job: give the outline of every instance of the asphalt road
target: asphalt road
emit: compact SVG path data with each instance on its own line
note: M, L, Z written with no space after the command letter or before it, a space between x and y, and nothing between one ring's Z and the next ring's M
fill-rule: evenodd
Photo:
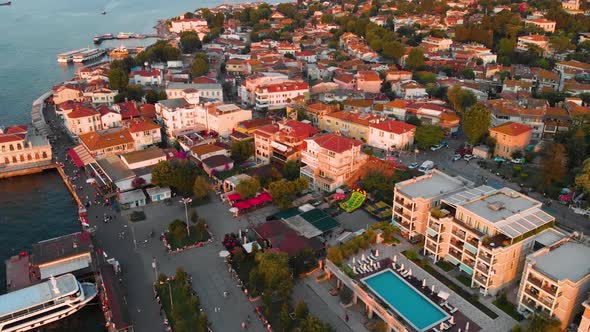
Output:
M455 176L461 176L472 181L477 185L482 185L483 179L487 179L489 183L494 183L512 188L517 191L521 190L519 183L516 183L505 180L486 169L479 166L476 159L467 162L462 159L457 161L452 162L452 158L457 148L465 141L462 139L450 139L448 148L443 148L436 151L431 150L420 152L416 154L412 152L403 152L400 157L402 164L407 165L417 161L418 165L427 160L431 160L435 163L435 167L448 174ZM563 227L570 231L578 231L586 233L590 233L590 220L586 217L576 214L566 205L560 204L557 200L552 200L552 205L542 208L547 212L554 216L561 227ZM549 200L539 192L531 192L528 195L542 202Z

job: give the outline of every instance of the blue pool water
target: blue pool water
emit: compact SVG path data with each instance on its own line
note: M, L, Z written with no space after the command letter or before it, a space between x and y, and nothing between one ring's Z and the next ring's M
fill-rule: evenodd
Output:
M384 271L363 279L366 285L395 311L419 331L423 331L434 326L449 316L444 311L416 290L408 283L390 270L384 270Z

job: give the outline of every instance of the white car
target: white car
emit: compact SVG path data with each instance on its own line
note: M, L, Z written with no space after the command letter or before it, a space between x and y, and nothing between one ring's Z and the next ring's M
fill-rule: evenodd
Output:
M477 158L473 155L469 154L465 154L463 158L465 161L469 161L475 158Z
M457 161L461 159L462 158L461 154L456 154L452 157L452 161Z
M412 163L409 165L408 166L409 169L414 169L418 167L418 163L414 162L415 163Z
M432 151L436 151L442 148L443 146L442 144L439 144L435 145L430 148Z
M525 164L525 159L523 158L514 158L516 159L511 159L511 163L516 164Z

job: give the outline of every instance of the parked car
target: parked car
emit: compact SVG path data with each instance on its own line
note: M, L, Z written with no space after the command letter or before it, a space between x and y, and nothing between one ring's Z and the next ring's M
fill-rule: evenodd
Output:
M514 164L525 164L525 159L523 158L514 158L516 159L511 159L510 162Z
M456 154L452 157L452 161L457 161L461 159L462 158L461 154Z
M473 156L475 155L469 154L465 154L463 158L465 161L469 161L477 157Z
M499 157L494 157L493 160L495 162L502 163L506 161L506 159Z
M431 172L431 171L434 167L434 162L429 160L425 161L425 163L424 161L418 169L419 171L427 174Z
M416 162L414 162L409 165L408 166L409 169L414 169L418 167L418 163Z
M432 151L436 151L442 148L443 146L442 144L439 144L435 145L430 148Z

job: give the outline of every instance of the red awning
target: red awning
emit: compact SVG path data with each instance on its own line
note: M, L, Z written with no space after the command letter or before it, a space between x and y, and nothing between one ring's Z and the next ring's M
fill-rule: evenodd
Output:
M237 193L232 193L228 195L227 198L232 201L236 201L241 199L241 196Z
M251 207L252 206L245 201L241 201L236 203L235 203L234 207L238 208L239 210L243 210Z
M246 202L252 206L256 206L261 204L264 202L258 198L251 198L252 199L248 199Z
M269 193L265 192L262 193L255 197L263 202L271 201L272 199Z
M84 164L82 160L78 155L74 149L73 148L68 151L68 154L72 159L76 166L80 168L84 166Z

